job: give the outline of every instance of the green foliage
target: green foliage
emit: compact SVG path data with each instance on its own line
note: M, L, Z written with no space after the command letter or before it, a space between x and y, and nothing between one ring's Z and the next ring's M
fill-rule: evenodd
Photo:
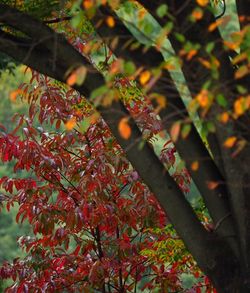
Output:
M44 18L48 17L52 15L52 12L56 11L60 8L61 4L62 1L58 0L17 0L19 1L13 0L1 0L0 3L8 4L9 5L23 11L28 12L35 17L40 18Z

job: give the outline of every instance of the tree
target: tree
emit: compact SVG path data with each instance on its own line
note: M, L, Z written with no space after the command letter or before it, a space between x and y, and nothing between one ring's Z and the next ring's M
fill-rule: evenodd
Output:
M111 192L120 193L115 187L131 184L131 177L139 175L142 180L132 193L137 197L143 189L140 184L145 184L154 195L169 219L202 270L211 280L218 292L248 292L250 268L249 229L249 207L247 199L249 192L249 86L247 78L249 73L249 6L246 1L236 0L241 29L232 36L233 41L223 40L219 31L225 20L214 16L214 10L208 1L189 1L184 4L179 1L131 1L134 9L138 11L139 27L144 25L144 17L147 10L161 26L154 45L146 47L136 41L131 33L131 23L119 9L128 5L122 1L85 1L76 10L77 4L64 6L65 16L57 15L51 19L51 14L31 16L30 6L17 8L7 4L0 4L0 51L35 70L33 78L39 86L31 89L26 85L20 88L18 93L30 96L30 120L19 119L19 128L24 122L28 124L24 130L25 140L20 142L15 133L1 136L1 151L4 162L13 158L19 159L14 169L31 169L48 184L40 186L33 180L19 181L5 178L0 181L7 191L12 192L12 186L24 191L16 196L22 204L19 214L29 218L36 232L52 235L56 218L64 218L71 230L83 228L73 212L65 213L64 204L69 209L79 210L79 202L85 183L90 193L99 187L93 178L97 175L90 165L82 164L82 158L93 155L92 143L97 142L94 158L101 158L103 148L110 151L109 160L103 165L101 160L98 175L104 177L110 174L107 188L113 188ZM213 227L206 229L186 198L176 172L171 176L162 160L155 154L150 142L155 134L163 129L167 130L191 177L199 190L211 218ZM165 62L161 52L165 36L167 36L179 60L192 100L187 109L171 73L172 63ZM59 129L62 120L68 130L73 129L81 119L90 115L82 126L83 133L91 133L86 135L77 130L64 136L54 134L52 138L42 130L39 142L36 138L37 132L31 124L38 110L40 122L48 121ZM96 112L87 102L63 85L58 85L37 72L69 85L83 96L91 99L102 118L97 127L93 127L92 123L97 120ZM130 170L130 164L125 160L120 167L114 161L114 154L124 154L135 170L124 178L121 170ZM52 210L45 210L38 199L42 193L45 202L53 198L58 191L57 204ZM82 27L83 41L72 29L66 32L67 24L62 25L71 18L73 25ZM60 274L68 260L66 256L53 262L56 273ZM190 111L198 113L204 134L203 140L194 125L195 117ZM145 98L130 80L137 77L145 94ZM78 176L90 168L88 182L83 183ZM92 276L100 280L105 292L104 276L99 270ZM159 122L148 101L150 96L161 119ZM100 245L100 226L91 234ZM115 59L103 42L109 46L115 55L133 63ZM60 171L72 167L70 180ZM70 144L77 144L80 155L69 149ZM45 236L41 242L47 244L57 240ZM146 205L152 205L160 213L157 203L148 199ZM146 32L141 30L141 37L152 43ZM50 213L55 213L54 221L45 222ZM99 245L97 249L100 259L104 259L103 251ZM65 231L57 229L57 237L65 236ZM168 150L168 157L176 151L173 147ZM85 209L85 216L89 217L89 204ZM34 105L39 97L40 111ZM105 54L105 60L97 61L101 54ZM23 291L28 283L22 282L20 286ZM74 255L78 256L80 247L77 246ZM87 150L81 149L80 144L87 145ZM129 237L125 233L122 237L124 242ZM30 247L38 246L37 242L31 242ZM74 156L74 168L69 164ZM71 16L67 14L69 10L77 15ZM62 92L67 95L68 100L63 99ZM101 209L95 215L101 214L105 211ZM111 139L110 129L116 140ZM114 170L118 178L112 178ZM92 270L101 265L99 261ZM116 238L121 239L119 230ZM182 170L182 184L185 177ZM30 212L31 205L35 211Z

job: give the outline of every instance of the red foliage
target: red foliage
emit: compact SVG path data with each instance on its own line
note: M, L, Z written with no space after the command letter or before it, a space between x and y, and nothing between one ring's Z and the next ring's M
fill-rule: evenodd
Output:
M13 172L21 174L24 169L30 174L29 178L12 178L4 177L0 179L0 187L8 193L5 198L8 211L14 203L20 204L16 219L18 223L27 219L32 226L34 235L20 237L19 243L27 252L25 259L15 259L12 264L6 263L2 266L0 274L3 279L12 277L13 283L5 292L52 292L66 290L70 292L81 292L92 289L111 292L133 292L136 286L142 290L159 288L169 292L178 290L182 287L179 278L181 272L185 271L186 261L179 262L173 261L165 266L164 262L155 263L141 253L142 249L155 249L154 244L158 241L168 240L172 236L165 232L155 234L148 229L153 227L164 228L167 222L166 216L153 195L144 184L127 160L122 150L113 137L102 119L90 124L86 131L79 131L82 120L92 115L93 109L75 90L63 88L54 81L33 72L31 83L20 86L27 93L30 106L28 117L16 116L17 126L11 134L3 133L0 137L0 154L3 162L15 161ZM148 105L138 102L133 105L133 113L142 128L156 134L160 129L159 123ZM161 152L161 159L169 167L174 167L176 150L169 142ZM174 171L173 175L183 192L189 191L190 177L185 169L180 172ZM76 127L69 131L62 130L62 124L73 118L75 119ZM18 134L22 130L22 138ZM32 82L37 82L33 87Z

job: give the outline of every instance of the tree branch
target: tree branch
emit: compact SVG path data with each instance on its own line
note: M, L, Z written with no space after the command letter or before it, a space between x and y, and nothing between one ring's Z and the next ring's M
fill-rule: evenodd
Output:
M187 139L180 137L175 143L176 147L180 155L185 162L188 169L203 198L215 225L230 212L228 197L225 181L202 141L193 123L190 123L191 130ZM114 51L117 56L131 60L140 67L152 68L157 66L164 62L161 53L154 48L149 48L144 52L139 48L132 51L123 49L128 40L135 38L109 8L102 7L92 20L96 24L97 32L106 40L108 37L111 41L115 37L119 37L118 43ZM159 114L163 121L165 121L164 126L169 132L175 122L180 121L190 120L188 113L179 93L176 88L175 84L167 70L163 70L163 73L153 88L153 90L167 98L167 107L162 110ZM227 217L223 223L216 231L222 238L226 237L228 242L236 249L235 239L227 237L235 234L232 217ZM105 20L108 16L116 17L116 26L113 28L108 27ZM208 182L222 182L214 190L208 189ZM194 161L199 161L199 171L193 171L191 166Z
M201 268L209 275L213 272L217 272L219 276L223 275L218 258L221 258L225 266L232 267L232 274L235 274L235 263L237 262L231 250L227 250L223 242L210 233L201 225L194 212L176 183L170 175L166 171L164 167L155 154L150 146L147 143L142 150L138 151L142 134L132 119L130 125L132 133L129 139L125 140L119 135L118 124L123 117L127 117L128 112L120 102L114 102L112 106L114 113L101 106L98 109L122 148L126 150L126 154L133 167L136 169L140 176L155 195L159 202L162 206L180 236L184 241L187 247L198 261ZM46 40L44 44L45 49L51 54L51 59L53 60L54 39L55 33L43 24L27 15L0 3L0 20L29 35L33 43L38 43L40 44ZM59 40L57 44L57 63L66 62L63 68L71 68L72 65L78 65L90 66L86 58L82 56L62 37L55 39ZM94 70L87 75L84 84L80 87L74 87L83 95L88 96L90 92L102 85L103 85L103 77ZM66 82L65 72L60 71L50 77L58 76L58 80ZM31 49L31 55L25 63L32 67L31 61L36 57ZM39 69L39 65L36 61L36 70L42 72L43 66ZM19 53L18 43L16 45L16 52ZM49 72L55 72L54 66ZM40 36L36 33L41 31ZM24 54L22 49L20 55Z

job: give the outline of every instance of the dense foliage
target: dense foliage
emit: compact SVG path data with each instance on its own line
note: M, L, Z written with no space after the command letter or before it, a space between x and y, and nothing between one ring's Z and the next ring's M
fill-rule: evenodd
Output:
M1 278L14 280L5 292L179 292L215 292L210 280L219 292L246 292L249 288L249 218L247 201L249 172L249 114L250 104L247 77L249 73L249 17L242 14L245 8L241 1L237 1L240 28L234 33L235 25L225 30L228 20L225 1L189 1L187 5L163 1L86 1L0 1L0 51L27 65L26 74L30 74L30 78L9 94L12 104L19 99L30 106L28 110L13 117L13 126L1 124L0 148L1 160L13 168L13 176L5 175L0 179L2 204L8 211L18 203L17 224L27 220L32 227L33 233L19 238L18 242L25 251L27 256L3 264L0 272ZM196 204L187 200L192 178L202 199L196 200ZM226 39L220 37L219 28ZM197 267L196 262L207 277Z

